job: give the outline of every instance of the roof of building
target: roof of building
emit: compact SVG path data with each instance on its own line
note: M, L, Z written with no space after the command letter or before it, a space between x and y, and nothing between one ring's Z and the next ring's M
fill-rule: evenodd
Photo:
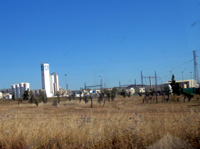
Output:
M196 80L192 79L188 80L183 80L175 81L178 83L187 82L191 81L195 81L196 83ZM166 84L167 84L171 83L171 79L170 81L166 82Z

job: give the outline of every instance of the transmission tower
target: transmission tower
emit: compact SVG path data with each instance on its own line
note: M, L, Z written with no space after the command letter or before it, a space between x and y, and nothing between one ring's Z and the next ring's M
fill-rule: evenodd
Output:
M198 67L198 64L196 59L197 57L195 49L193 52L194 62L194 79L198 82L196 83L200 83L199 78L198 69L197 65Z

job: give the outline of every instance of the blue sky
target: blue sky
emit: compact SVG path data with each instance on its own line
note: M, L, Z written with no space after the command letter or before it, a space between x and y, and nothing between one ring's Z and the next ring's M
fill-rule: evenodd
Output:
M100 74L107 87L118 86L119 81L123 84L129 84L134 83L135 78L140 84L140 71L142 70L144 76L152 76L156 70L160 78L159 83L169 81L171 70L177 80L182 79L182 70L184 79L190 79L190 72L193 72L193 60L192 50L197 50L197 55L200 55L200 0L83 0L76 0L70 1L64 0L57 1L53 0L39 1L40 0L28 1L22 0L18 1L2 0L0 4L0 52L1 50L0 88L10 88L11 84L15 84L21 82L30 82L32 90L41 88L41 79L40 64L47 61L50 65L50 71L58 73L61 88L65 88L65 79L64 74L67 74L67 80L69 85L69 89L78 89L83 86L85 81L90 85L98 84L100 79Z

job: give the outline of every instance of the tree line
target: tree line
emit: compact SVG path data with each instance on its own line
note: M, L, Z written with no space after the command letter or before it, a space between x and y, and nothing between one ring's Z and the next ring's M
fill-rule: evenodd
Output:
M77 98L75 92L72 92L72 94L68 96L70 97L65 97L66 101L67 99L70 101L77 99L78 99L80 104L82 101L86 103L90 102L90 107L93 108L94 100L95 99L97 99L98 103L104 107L106 103L106 102L110 102L114 101L117 95L120 95L124 97L130 97L131 95L132 94L125 89L122 89L119 93L119 90L115 87L109 90L107 89L103 89L101 90L96 92L95 94L91 93L90 94L90 89L86 90L80 90L80 96L78 97ZM36 94L32 92L34 91L27 90L26 92L25 90L22 98L15 99L15 97L13 94L13 100L17 100L20 105L23 101L24 100L28 101L30 104L34 104L38 107L41 102L47 105L48 99L45 92L46 91L39 90L39 94ZM62 92L58 91L56 93L56 98L53 98L52 105L53 106L58 107L56 106L60 103L61 93Z

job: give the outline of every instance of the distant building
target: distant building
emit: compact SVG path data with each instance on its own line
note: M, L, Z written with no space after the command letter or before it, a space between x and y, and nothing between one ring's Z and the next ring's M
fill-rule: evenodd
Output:
M45 90L43 89L34 89L36 90L31 90L31 91L36 98L39 97L40 92L45 92Z
M3 95L3 99L12 99L12 95L10 93L6 93Z
M42 63L41 66L41 73L42 85L42 89L44 89L46 93L47 98L48 97L52 97L55 96L57 91L59 91L59 82L57 73L55 73L55 72L50 75L49 64L47 63Z
M62 97L67 97L73 93L69 90L63 89L61 89L60 87L59 91Z
M179 84L181 88L199 88L199 84L195 81L197 80L192 79L190 80L183 80L177 81L175 82ZM170 81L169 81L164 84L169 84L172 82Z
M0 93L0 99L4 98L3 97L3 93L1 91Z

